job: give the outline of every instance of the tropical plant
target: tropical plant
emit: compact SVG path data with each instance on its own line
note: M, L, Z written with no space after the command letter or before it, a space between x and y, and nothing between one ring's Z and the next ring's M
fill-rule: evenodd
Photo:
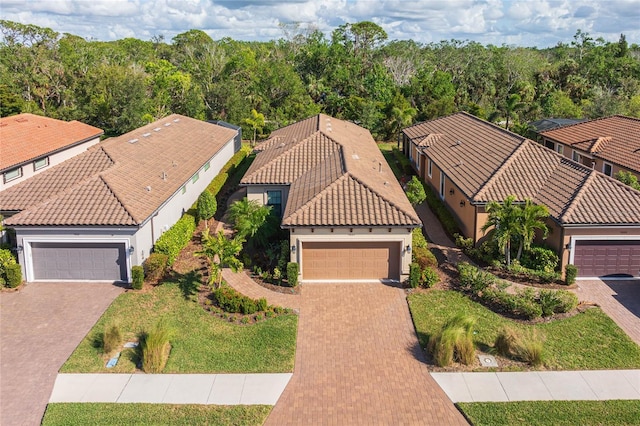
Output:
M266 220L271 210L271 206L262 206L255 200L250 200L246 197L231 204L229 211L229 217L234 226L234 228L242 238L249 238L254 237Z
M194 254L197 256L204 255L209 259L210 263L211 273L209 279L209 285L215 284L216 288L220 285L222 268L228 267L235 272L243 268L243 264L237 256L242 249L242 245L244 241L243 237L237 236L232 239L226 238L223 231L219 231L215 236L211 236L207 230L203 233L202 240L202 249Z
M258 129L261 133L265 123L265 118L264 114L256 112L256 109L251 109L251 117L247 118L243 120L245 124L249 125L253 130L253 144L255 146L257 133Z
M515 204L515 196L510 195L501 203L495 201L491 201L486 205L486 210L489 215L486 222L481 228L484 233L491 228L494 228L492 232L491 238L497 242L499 248L504 252L506 264L511 265L511 245L513 238L519 234L519 225L520 207Z
M527 197L523 206L521 206L517 223L517 229L519 236L519 245L517 255L518 261L521 257L523 250L529 250L535 236L536 229L542 230L544 239L546 239L548 235L548 228L544 220L549 217L549 212L546 206L534 204L532 200Z

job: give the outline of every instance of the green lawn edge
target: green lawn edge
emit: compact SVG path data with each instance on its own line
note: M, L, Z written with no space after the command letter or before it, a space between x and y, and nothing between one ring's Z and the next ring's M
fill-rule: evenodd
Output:
M251 426L263 424L270 412L272 407L263 405L246 405L226 406L208 405L138 404L95 403L49 403L42 422L42 426L97 425L187 425L218 425Z
M205 311L193 297L184 295L178 283L165 283L147 291L129 291L118 296L60 369L60 373L135 373L138 356L136 349L124 349L117 365L111 369L104 368L106 360L101 352L100 337L107 325L117 324L126 340L133 340L162 318L172 330L171 351L164 373L276 373L293 371L295 355L298 317L294 314L284 314L247 325L232 324Z
M421 347L425 348L430 336L439 329L448 318L458 314L466 314L474 317L477 321L474 331L474 341L477 347L485 350L491 347L500 329L507 325L514 329L525 331L536 329L545 336L546 368L557 370L631 369L640 368L640 347L627 336L614 321L609 318L600 308L594 307L570 317L532 325L526 324L508 319L471 300L466 296L456 291L436 289L409 295L408 302L416 331Z
M518 425L557 426L566 425L580 425L584 426L599 425L638 425L640 421L640 400L609 400L607 401L530 401L487 403L458 403L457 406L474 426L489 425L493 426Z

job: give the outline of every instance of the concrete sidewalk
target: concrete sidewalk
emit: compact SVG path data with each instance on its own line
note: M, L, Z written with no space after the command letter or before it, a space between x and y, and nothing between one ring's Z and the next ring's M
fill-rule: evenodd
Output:
M242 405L275 405L291 378L292 373L275 373L271 374L59 374L56 379L49 403L70 402L140 403L187 404Z
M458 373L431 373L432 376L453 402L496 402L519 401L548 400L640 400L640 370L590 370L588 371L551 371L529 372L480 372Z

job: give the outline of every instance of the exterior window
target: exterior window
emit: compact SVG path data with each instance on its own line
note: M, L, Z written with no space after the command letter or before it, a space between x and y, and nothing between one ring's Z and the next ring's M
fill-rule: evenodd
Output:
M186 185L184 186L182 186L181 190L181 194L185 194L186 192Z
M432 163L431 159L428 159L428 175L431 179L432 175Z
M603 173L609 176L612 176L612 165L607 163L603 163Z
M199 173L196 173L192 178L192 183L196 183L199 179Z
M281 216L282 210L282 191L267 191L267 205L272 206L272 212L278 216Z
M209 170L210 166L210 162L206 162L208 163L205 163L204 167L204 171L205 171Z
M554 149L554 142L546 140L545 143L545 145L547 148Z
M47 157L34 161L33 166L34 164L34 170L39 170L49 165L49 159L50 158Z
M560 154L563 154L564 150L564 145L560 144L556 144L555 150Z
M440 191L439 191L441 200L442 199L444 199L445 183L445 179L446 177L443 172L440 172Z
M577 162L581 162L581 158L582 158L580 154L575 150L573 150L572 155L572 159Z
M5 183L19 178L22 177L22 169L23 168L19 167L18 168L10 170L4 173L4 181Z

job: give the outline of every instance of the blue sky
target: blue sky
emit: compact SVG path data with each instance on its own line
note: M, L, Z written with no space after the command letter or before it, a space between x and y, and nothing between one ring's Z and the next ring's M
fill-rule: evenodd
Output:
M483 44L549 47L561 42L570 43L578 27L595 38L601 37L608 41L617 41L620 33L624 33L630 43L640 43L640 0L429 0L417 1L395 0L294 0L286 1L264 0L0 0L0 15L2 19L52 28L61 33L71 33L86 38L106 41L129 37L147 40L160 34L167 40L190 29L202 29L214 39L229 37L240 40L269 40L284 37L281 23L299 23L301 30L318 29L328 35L339 25L361 21L373 21L386 30L390 39L411 39L424 43L453 39L478 41Z

